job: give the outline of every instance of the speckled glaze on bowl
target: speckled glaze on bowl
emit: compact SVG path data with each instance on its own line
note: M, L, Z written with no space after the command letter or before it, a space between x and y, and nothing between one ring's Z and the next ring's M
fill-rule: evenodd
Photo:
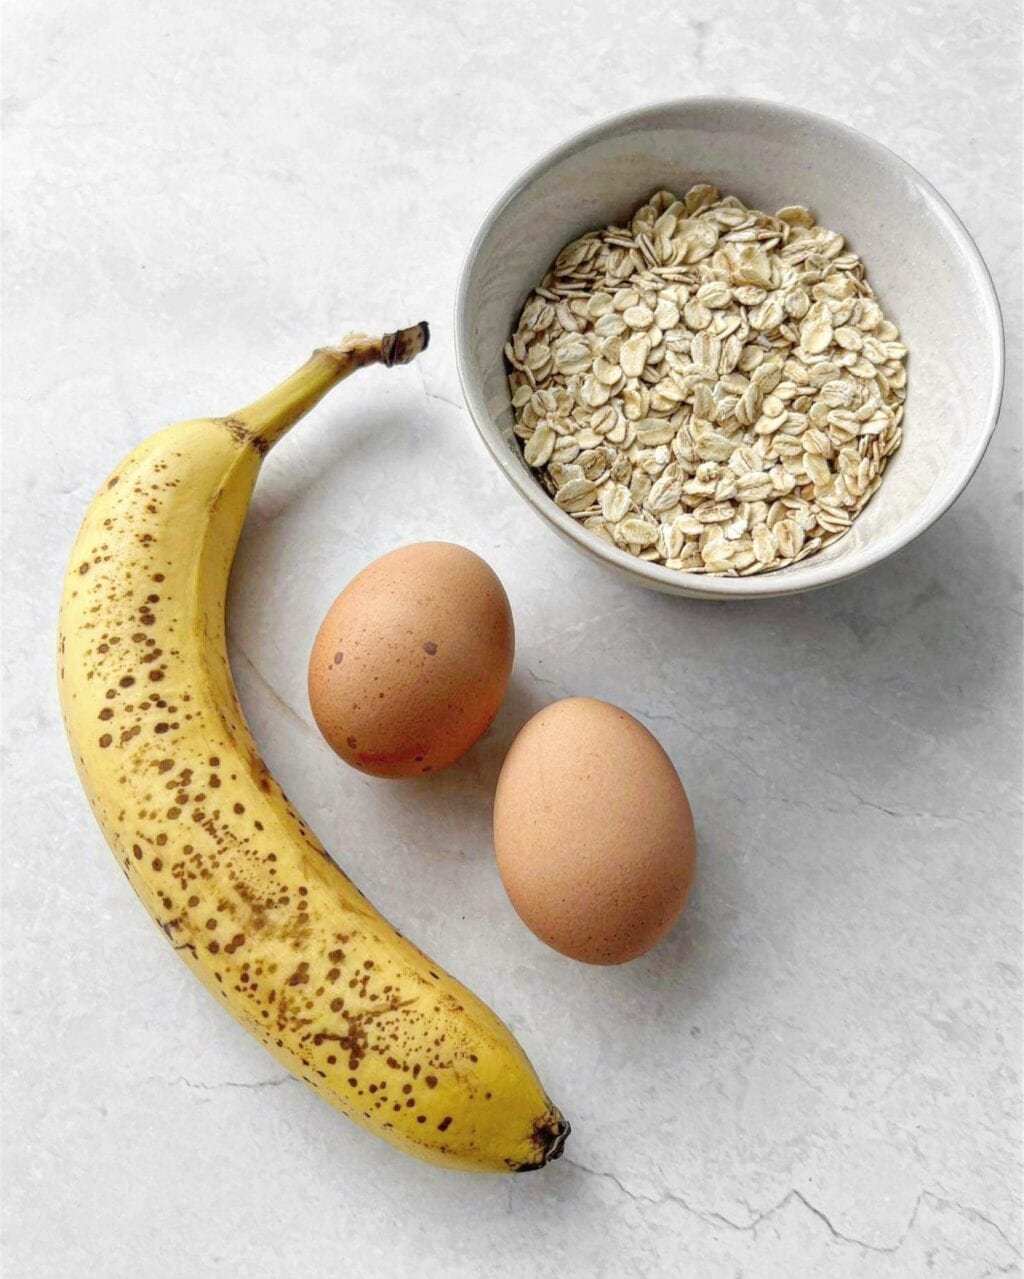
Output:
M650 588L703 599L773 597L833 584L875 565L920 535L955 501L978 466L995 426L1003 383L1003 332L998 303L985 264L965 228L935 189L909 165L874 140L829 118L776 103L734 98L693 98L623 114L580 133L536 163L503 194L485 218L468 252L457 294L455 333L459 376L470 413L491 455L521 496L557 531L581 551ZM811 206L822 224L842 233L864 261L875 292L909 348L907 403L902 447L889 464L881 487L846 537L820 554L778 572L743 578L717 578L680 572L642 561L596 538L558 508L527 468L516 440L502 348L523 303L562 246L585 231L624 219L648 194L663 187L681 193L698 181L710 182L768 212L792 202Z

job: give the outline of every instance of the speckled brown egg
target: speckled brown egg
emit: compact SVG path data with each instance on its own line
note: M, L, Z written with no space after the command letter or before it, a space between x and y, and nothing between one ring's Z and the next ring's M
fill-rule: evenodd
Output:
M451 543L433 542L405 546L379 558L357 575L334 601L319 630L310 656L308 682L310 703L317 724L336 753L354 767L380 777L397 778L431 773L455 761L481 736L496 715L506 691L514 656L514 627L508 599L499 579L485 561L469 550Z
M514 908L531 931L560 953L591 964L619 964L645 953L670 929L686 904L695 877L695 832L686 792L670 758L649 731L628 713L608 703L588 698L569 698L548 706L533 717L518 734L501 769L494 802L494 841L500 875Z

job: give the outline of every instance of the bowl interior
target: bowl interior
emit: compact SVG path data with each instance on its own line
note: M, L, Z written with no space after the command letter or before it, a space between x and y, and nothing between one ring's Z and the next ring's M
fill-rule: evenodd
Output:
M908 165L872 140L831 120L773 104L731 99L699 99L647 109L594 128L538 163L492 210L469 253L460 290L456 332L460 372L469 407L491 451L514 483L563 532L600 558L640 571L652 586L702 594L775 594L801 590L860 571L917 535L950 504L975 469L994 424L1002 377L1001 328L997 306L986 270L964 229L932 187ZM846 537L822 553L776 573L740 579L712 579L645 564L591 536L555 506L528 470L512 432L512 414L502 350L523 303L562 246L581 233L626 218L648 194L662 187L679 194L702 180L769 212L789 203L810 206L822 224L841 233L865 263L869 279L888 317L897 324L908 347L908 393L902 447L890 462L883 484Z

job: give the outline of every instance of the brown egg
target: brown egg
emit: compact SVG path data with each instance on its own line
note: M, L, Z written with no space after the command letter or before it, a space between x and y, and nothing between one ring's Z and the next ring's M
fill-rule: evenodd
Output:
M310 657L308 680L310 704L317 723L330 745L348 763L365 772L388 778L416 776L443 768L461 756L489 726L503 701L514 658L514 628L509 602L500 581L484 560L465 548L450 543L422 543L404 547L380 557L357 575L334 601L319 630Z
M686 904L695 876L695 832L687 796L673 764L656 739L635 718L611 704L588 698L570 698L550 705L534 716L517 735L501 770L494 803L494 840L499 870L511 902L525 924L542 940L562 954L592 964L618 964L642 955L669 930Z

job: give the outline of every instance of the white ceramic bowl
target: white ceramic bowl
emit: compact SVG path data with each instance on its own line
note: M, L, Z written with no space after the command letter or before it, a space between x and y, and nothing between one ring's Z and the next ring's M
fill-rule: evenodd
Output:
M1003 337L998 303L985 265L965 228L935 189L909 165L872 139L831 119L780 104L735 98L695 98L645 108L613 118L577 135L535 164L503 194L488 214L469 249L456 298L456 346L458 369L467 405L487 448L518 492L556 530L580 550L651 588L701 598L770 597L837 583L881 561L922 533L956 500L982 458L997 419L1003 379ZM515 436L502 350L523 303L562 246L583 232L623 219L652 191L663 188L682 193L697 181L707 181L768 212L794 202L812 207L822 224L842 233L864 261L875 292L909 348L907 402L902 446L890 463L881 486L848 535L820 554L774 573L740 578L719 578L683 573L639 560L591 535L555 505L525 464Z

